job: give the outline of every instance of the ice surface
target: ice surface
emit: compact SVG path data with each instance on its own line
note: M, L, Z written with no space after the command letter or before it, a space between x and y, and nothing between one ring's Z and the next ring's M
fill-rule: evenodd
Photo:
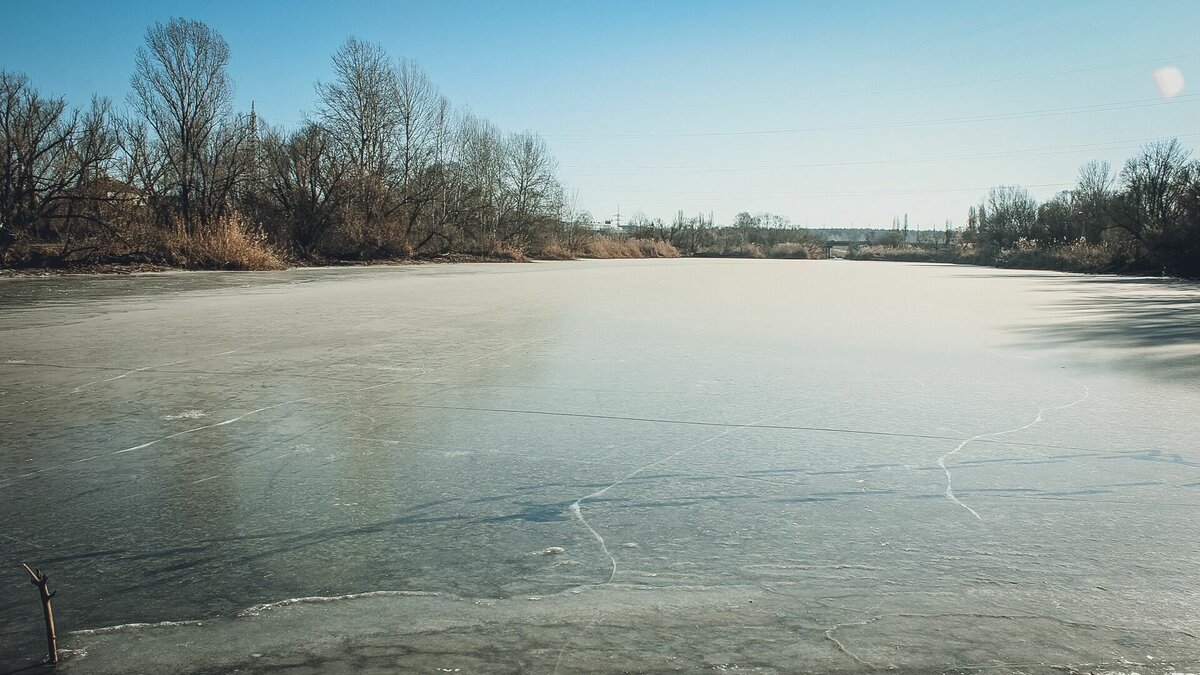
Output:
M0 280L0 589L0 663L19 669L40 657L40 608L18 562L49 570L69 672L428 670L590 672L716 669L1038 672L1065 669L1150 673L1194 668L1200 656L1200 519L1200 289L1187 283L886 263L682 260L568 263Z

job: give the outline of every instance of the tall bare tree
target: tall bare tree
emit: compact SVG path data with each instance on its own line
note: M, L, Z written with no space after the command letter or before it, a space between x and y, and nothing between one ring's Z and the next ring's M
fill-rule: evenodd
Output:
M404 242L417 250L435 236L429 229L436 226L429 221L434 218L435 201L443 194L444 171L440 164L444 158L448 129L449 105L423 70L411 61L402 59L397 66L397 129L400 148L398 184L401 192L398 208L404 214Z
M1115 179L1108 161L1094 160L1080 167L1076 186L1072 195L1072 202L1077 226L1082 232L1087 241L1094 244L1101 241L1105 232L1112 228L1112 205Z
M178 200L178 212L185 230L190 233L211 225L225 205L218 203L218 196L224 189L224 172L213 163L230 160L229 144L242 135L230 132L233 87L226 70L230 55L229 46L219 33L200 21L174 18L165 24L157 22L146 31L145 45L137 51L130 103L145 120L161 144L168 170L169 189Z
M458 221L461 234L471 247L487 248L499 241L501 230L500 220L505 154L504 141L498 129L486 120L468 114L463 116L459 128L458 143L459 198L463 203Z
M1157 261L1165 261L1174 257L1172 249L1178 245L1182 233L1189 231L1187 220L1187 198L1200 174L1200 166L1193 160L1190 152L1176 139L1149 143L1135 156L1127 161L1120 175L1121 186L1120 205L1117 224L1128 232L1138 244L1139 253Z
M505 145L503 166L504 190L498 222L500 229L498 233L500 242L521 245L531 244L538 233L547 231L546 223L557 211L562 198L560 186L556 178L557 163L544 141L533 133L519 133L509 136Z
M341 150L349 159L353 169L355 221L359 229L358 238L363 241L364 255L387 253L394 237L382 231L391 224L384 221L394 206L394 189L398 181L397 156L401 144L398 133L400 118L397 71L394 63L381 46L350 37L333 56L335 80L316 84L318 103L315 119L327 129Z
M390 58L381 46L350 37L333 56L335 81L316 84L318 103L317 117L350 157L357 172L363 176L382 177L393 170L399 112L397 98L397 74Z
M1019 238L1031 236L1037 219L1038 203L1025 188L1017 186L998 186L990 190L986 198L986 210L981 206L980 213L986 213L986 219L981 215L980 231L983 241L997 248L1006 248L1013 245Z

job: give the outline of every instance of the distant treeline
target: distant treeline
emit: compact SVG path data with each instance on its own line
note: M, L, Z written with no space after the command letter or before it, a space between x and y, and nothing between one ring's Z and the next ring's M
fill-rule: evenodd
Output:
M382 48L350 37L333 56L334 79L317 84L315 110L296 128L273 127L252 111L235 112L227 65L231 49L218 32L198 21L174 19L150 27L136 56L126 112L116 112L108 99L94 98L86 109L72 109L64 99L43 96L24 75L0 70L0 254L8 264L75 264L92 260L163 263L200 267L272 267L287 260L372 259L461 252L516 257L554 245L583 248L591 217L574 209L556 174L556 161L543 141L533 133L504 133L487 121L452 106L417 65L390 57Z
M896 218L891 229L857 228L796 228L779 215L739 213L732 226L716 226L702 217L685 218L681 212L670 225L635 215L630 229L642 237L672 242L683 254L755 257L823 257L829 242L844 242L852 259L952 262L1086 272L1150 273L1200 278L1200 161L1175 138L1148 143L1117 172L1106 161L1090 161L1080 169L1076 185L1041 204L1022 186L1000 186L992 189L967 212L966 226L955 228L948 221L944 230L909 230L906 218Z
M350 37L332 57L334 79L316 84L315 109L293 128L276 127L249 111L236 112L228 72L229 46L217 31L198 21L174 19L151 26L136 53L127 107L118 112L108 99L96 97L82 110L40 93L25 76L0 69L0 265L72 266L97 262L149 263L193 267L266 268L304 261L369 260L462 254L510 258L635 257L676 255L811 258L824 257L827 241L862 242L849 250L853 258L938 260L1095 271L1137 271L1200 277L1200 164L1176 139L1150 143L1116 173L1104 161L1084 165L1076 186L1040 205L1023 187L996 187L968 212L966 227L913 233L897 219L892 230L798 228L774 213L739 213L732 224L716 226L711 216L678 214L669 222L637 214L620 229L599 230L588 212L579 210L558 178L556 159L534 133L505 133L470 112L455 108L413 62L391 58L381 47Z
M1200 163L1176 138L1147 144L1115 174L1107 162L1093 161L1081 167L1076 186L1040 204L1020 187L996 187L969 214L962 240L989 254L994 254L1003 262L1007 258L1076 250L1096 256L1108 271L1160 272L1191 277L1200 276Z
M649 218L641 213L635 214L623 229L629 236L668 243L683 255L700 257L795 258L825 258L825 239L810 230L792 226L786 217L764 212L753 214L746 212L738 213L732 225L715 225L711 215L686 216L682 210L669 222L656 218Z
M1041 204L1020 186L997 186L968 211L966 225L954 233L954 247L906 244L900 238L851 249L851 258L955 262L1018 267L1090 272L1150 273L1200 278L1200 162L1176 138L1148 143L1116 173L1106 161L1092 161L1081 167L1076 185Z

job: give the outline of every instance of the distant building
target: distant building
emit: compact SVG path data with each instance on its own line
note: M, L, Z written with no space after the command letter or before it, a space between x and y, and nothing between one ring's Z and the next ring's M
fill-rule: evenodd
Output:
M142 207L146 203L144 192L135 186L108 176L101 176L91 187L91 194L96 197L112 201L122 201Z

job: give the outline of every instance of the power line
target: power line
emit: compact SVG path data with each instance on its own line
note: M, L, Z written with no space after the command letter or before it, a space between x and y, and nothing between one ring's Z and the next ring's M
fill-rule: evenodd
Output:
M628 175L631 170L659 173L696 173L814 168L942 161L956 161L982 159L994 159L1076 153L1097 150L1114 150L1140 147L1142 144L1174 138L1180 139L1200 136L1200 131L1181 134L1167 135L1155 137L1062 146L1055 146L983 153L936 156L800 163L710 167L678 166L594 165L564 165L559 168L611 169L617 173L595 174L575 174L571 178L606 177L616 177Z
M632 194L669 195L698 195L694 197L681 197L670 199L635 199L640 202L649 201L661 202L680 201L709 201L713 199L788 199L818 197L858 197L971 192L986 192L996 185L984 187L971 187L884 191L847 191L835 192L741 195L723 194L708 192L640 191L636 190L576 188L580 192L594 192ZM1021 185L1026 188L1053 188L1070 187L1073 183L1042 183Z
M894 122L783 129L646 134L546 135L543 139L559 141L600 140L634 140L769 135L913 127L976 122L1049 117L1163 106L1197 102L1200 95L1191 95L1164 101L1160 98L1131 100L1100 104L970 116Z
M750 98L744 100L648 106L625 106L605 108L590 107L586 108L553 110L539 109L526 109L493 111L498 114L566 114L628 111L632 112L666 110L699 109L722 107L772 105L777 104L907 93L1022 81L1124 68L1137 65L1159 64L1191 58L1200 57L1200 52L1189 53L1072 69L993 78L933 84L797 97L791 97L765 100Z

